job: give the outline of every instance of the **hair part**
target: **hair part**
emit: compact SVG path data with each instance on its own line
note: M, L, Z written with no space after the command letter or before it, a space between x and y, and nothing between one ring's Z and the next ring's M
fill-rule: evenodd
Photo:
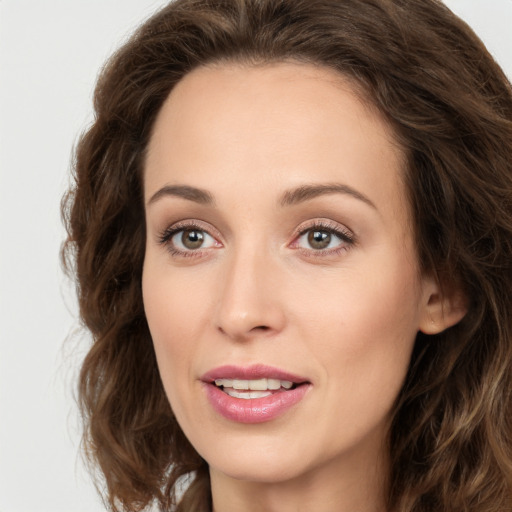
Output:
M99 79L94 97L95 121L78 142L74 167L75 184L63 201L63 215L68 233L62 256L76 277L81 319L94 340L82 366L79 381L79 401L85 427L84 445L89 458L100 467L106 487L105 500L111 510L139 511L155 500L162 510L206 511L211 509L208 467L187 440L176 421L163 390L144 312L141 288L145 235L142 181L145 153L157 113L175 85L196 67L227 61L251 65L289 61L300 61L333 69L349 80L387 120L407 160L406 182L421 270L436 277L448 293L458 288L468 299L468 314L458 325L437 336L418 335L408 375L396 405L390 439L389 509L397 512L458 511L496 512L512 509L512 195L512 86L473 31L437 0L175 0L146 22L108 62ZM177 497L177 483L187 475L196 475L180 501Z

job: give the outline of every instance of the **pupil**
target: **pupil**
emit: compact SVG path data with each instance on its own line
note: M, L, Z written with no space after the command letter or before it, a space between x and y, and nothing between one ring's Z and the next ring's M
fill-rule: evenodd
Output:
M323 231L311 231L308 235L308 241L311 247L315 249L323 249L327 247L330 243L331 239L331 234L327 232Z
M195 249L199 248L202 244L204 240L204 236L202 232L195 230L184 230L182 237L182 242L185 247L189 249Z

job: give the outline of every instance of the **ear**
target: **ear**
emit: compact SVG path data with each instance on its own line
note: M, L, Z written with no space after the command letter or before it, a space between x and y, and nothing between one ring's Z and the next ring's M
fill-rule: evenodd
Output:
M455 325L465 316L468 310L468 301L466 296L460 287L455 284L449 287L443 286L431 277L424 280L424 305L420 323L419 330L425 334L431 335L438 334Z

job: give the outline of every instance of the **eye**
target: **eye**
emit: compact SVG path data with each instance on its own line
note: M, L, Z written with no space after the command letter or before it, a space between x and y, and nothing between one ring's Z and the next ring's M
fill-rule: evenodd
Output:
M324 230L310 230L304 235L300 238L306 238L309 247L316 250L320 250L328 248L331 244L336 242L336 236L329 232Z
M337 225L336 226L320 224L316 224L301 231L293 246L299 249L323 254L328 253L335 253L342 250L347 250L350 246L354 244L354 236L350 231Z
M212 247L215 245L215 239L210 235L206 231L194 228L183 229L174 233L169 240L176 249L184 251L196 250L202 248L202 249Z
M170 227L160 234L159 239L159 243L167 248L168 251L174 256L200 256L204 250L213 248L222 247L221 243L205 229L201 226L188 223L181 223Z

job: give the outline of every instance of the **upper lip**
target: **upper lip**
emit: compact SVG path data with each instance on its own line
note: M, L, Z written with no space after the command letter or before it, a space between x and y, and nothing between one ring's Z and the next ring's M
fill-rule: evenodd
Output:
M289 381L296 384L308 382L308 379L271 366L260 364L254 364L248 366L226 365L215 368L205 373L201 378L202 381L210 383L218 379L230 379L253 380L265 378Z

